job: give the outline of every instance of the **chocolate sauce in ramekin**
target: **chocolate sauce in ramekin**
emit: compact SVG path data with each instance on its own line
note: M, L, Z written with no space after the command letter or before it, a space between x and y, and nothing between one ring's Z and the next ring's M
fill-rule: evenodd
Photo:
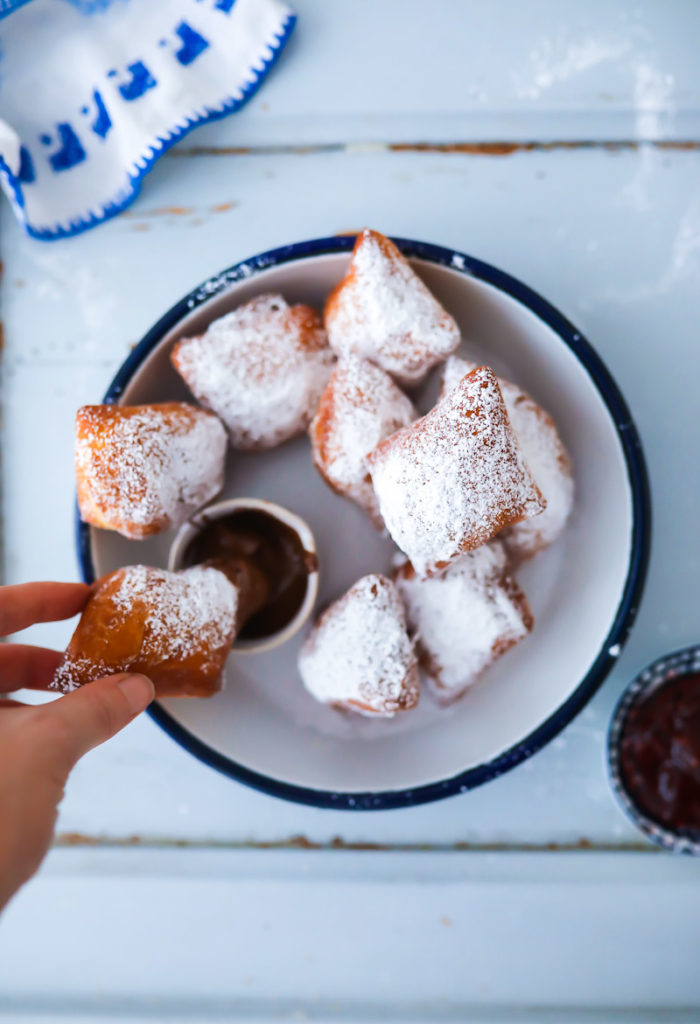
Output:
M309 574L317 568L316 555L305 550L299 535L290 527L266 512L253 508L240 510L205 523L186 548L183 561L185 566L204 564L219 569L235 584L239 592L239 639L252 640L268 637L280 631L295 617L305 599Z

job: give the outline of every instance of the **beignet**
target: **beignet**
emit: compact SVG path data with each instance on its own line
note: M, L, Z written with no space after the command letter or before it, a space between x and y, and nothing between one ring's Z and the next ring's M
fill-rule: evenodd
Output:
M486 542L505 527L541 512L545 503L528 469L510 425L497 380L491 370L482 366L463 378L445 398L425 416L381 442L367 458L380 511L390 535L420 575L431 575L447 566L454 559Z
M79 510L83 521L97 527L114 530L131 539L139 539L181 525L192 512L212 498L222 488L226 447L226 432L214 415L187 403L169 402L160 404L132 406L102 405L83 406L76 414L75 467Z
M210 696L222 688L222 670L236 632L237 591L224 575L216 569L197 566L177 573L138 565L119 569L97 581L54 678L52 687L68 692L99 677L125 672L144 673L154 682L157 697Z
M384 371L365 360L349 354L338 363L324 392L310 430L314 463L328 484L339 493L353 500L367 512L378 527L383 525L367 462L367 455L381 441L416 418L417 414L410 400Z
M456 323L435 298L392 241L376 231L364 229L357 238L347 274L331 293L326 302L324 318L330 345L341 356L352 354L373 361L406 387L418 383L432 367L447 358L460 344L460 332Z
M433 693L441 703L450 703L463 694L491 664L532 630L533 620L527 599L515 580L509 575L505 547L496 539L463 556L446 568L443 573L430 578L419 578L408 561L398 569L395 576L397 586L406 606L409 624L416 633L419 662Z
M574 483L570 459L562 442L553 419L523 390L509 381L499 378L499 383L511 424L528 466L546 502L546 507L541 514L505 529L500 535L512 560L520 562L533 556L553 543L562 532L572 510L574 499ZM476 365L453 355L445 365L443 375L443 395L454 387Z
M305 305L289 306L282 296L268 294L259 296L211 323L203 335L182 339L175 345L171 357L173 364L197 399L219 416L228 429L232 446L237 449L256 450L274 447L306 430L329 378L334 360L318 312Z
M307 689L318 701L368 716L390 717L417 704L419 693L417 663L413 643L407 633L405 611L394 583L383 575L371 574L360 579L341 597L322 613L303 644L298 661L300 673Z

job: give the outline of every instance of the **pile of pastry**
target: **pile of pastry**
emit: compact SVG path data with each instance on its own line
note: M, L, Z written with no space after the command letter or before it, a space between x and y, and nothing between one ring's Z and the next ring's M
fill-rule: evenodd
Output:
M515 385L453 354L461 342L459 328L389 239L367 229L358 237L347 273L327 299L323 324L315 310L263 294L209 325L204 335L180 339L172 351L172 363L203 408L185 402L131 407L91 406L78 412L76 455L79 508L84 521L137 539L177 526L218 492L223 483L226 437L233 449L258 450L274 447L309 429L315 466L332 489L361 506L377 527L387 531L400 552L390 574L365 575L320 615L301 648L298 667L307 690L321 702L367 715L390 716L415 706L419 696L419 664L430 693L446 704L463 694L490 664L530 632L534 618L513 573L518 564L548 547L562 531L573 504L573 481L569 460L551 417ZM67 690L109 670L150 672L160 695L203 695L219 688L223 662L240 626L236 586L216 569L199 566L176 573L135 565L98 581L55 681ZM408 393L441 364L442 390L435 408L420 418Z

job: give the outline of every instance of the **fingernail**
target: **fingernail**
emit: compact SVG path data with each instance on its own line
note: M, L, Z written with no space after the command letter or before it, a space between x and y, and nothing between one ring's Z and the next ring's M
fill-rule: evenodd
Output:
M135 715L143 711L153 701L155 694L155 689L151 680L143 675L136 674L125 676L119 681L118 685L125 697L131 714Z

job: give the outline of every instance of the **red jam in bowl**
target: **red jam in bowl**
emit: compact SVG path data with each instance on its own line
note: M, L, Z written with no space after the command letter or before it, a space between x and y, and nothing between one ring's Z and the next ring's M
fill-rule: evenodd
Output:
M622 779L629 796L643 813L664 827L693 839L700 839L700 673L692 673L678 676L664 683L630 708L621 732L619 762Z

